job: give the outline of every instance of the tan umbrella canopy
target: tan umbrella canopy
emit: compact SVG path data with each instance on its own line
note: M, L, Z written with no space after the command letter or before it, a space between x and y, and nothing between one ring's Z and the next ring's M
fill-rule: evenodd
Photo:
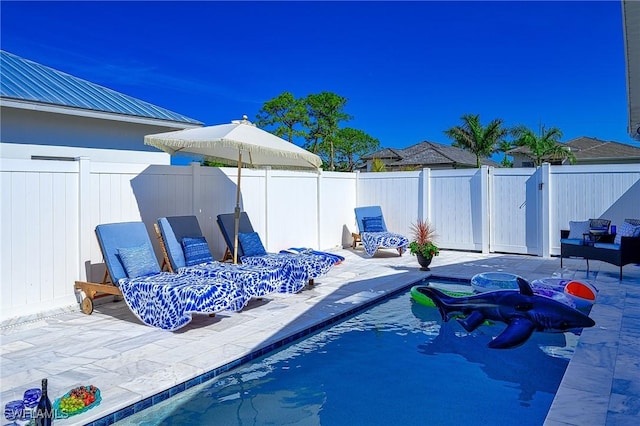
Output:
M283 169L302 169L315 170L319 169L322 163L320 157L268 132L257 127L244 116L242 120L234 120L230 124L226 124L155 134L145 136L144 143L158 148L170 154L183 153L194 154L208 160L220 162L231 165L237 164L238 172L236 196L234 244L233 262L237 264L237 252L240 209L240 192L241 168L243 164L248 164L254 167L267 166Z

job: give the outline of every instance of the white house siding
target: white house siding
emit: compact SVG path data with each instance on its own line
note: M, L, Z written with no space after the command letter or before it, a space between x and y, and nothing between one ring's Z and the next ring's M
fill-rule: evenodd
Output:
M92 156L94 161L135 162L144 162L152 164L170 164L170 156L153 147L144 145L144 135L175 130L175 124L171 127L165 126L158 121L153 124L152 120L145 124L47 112L6 107L1 107L2 130L0 136L1 157L30 159L32 155L67 157Z
M350 232L356 231L354 207L365 205L381 205L389 229L406 235L417 218L429 218L439 234L438 243L442 248L550 255L559 254L559 230L568 227L569 220L583 220L593 217L608 217L617 225L626 217L640 218L640 168L636 165L601 166L546 166L536 169L511 169L424 170L415 172L378 173L301 172L242 169L241 204L270 252L290 246L306 246L321 249L350 245ZM101 281L104 270L103 261L94 232L96 225L103 223L142 220L153 237L153 224L159 216L196 214L216 259L222 256L225 246L215 220L217 214L233 212L236 198L237 168L204 168L199 165L179 166L100 162L86 157L73 161L48 161L1 158L0 163L0 256L1 322L13 321L14 317L41 313L56 307L78 307L73 288L74 280Z

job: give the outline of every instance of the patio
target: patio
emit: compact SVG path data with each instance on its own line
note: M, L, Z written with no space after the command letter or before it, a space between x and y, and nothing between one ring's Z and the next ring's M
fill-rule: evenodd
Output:
M78 384L94 384L102 390L102 403L94 409L69 419L55 421L59 425L82 424L108 424L121 416L112 414L154 395L159 401L176 392L174 387L258 350L269 346L333 316L416 281L428 274L419 270L415 257L407 255L398 258L394 251L383 251L372 259L364 259L361 250L338 250L347 260L318 281L314 287L295 295L273 295L261 301L254 301L240 313L220 314L213 318L197 315L189 325L173 334L142 325L122 302L98 304L92 316L83 315L77 307L57 311L48 316L28 318L23 321L4 325L0 332L2 343L1 361L2 403L20 397L25 389L38 386L43 377L49 378L49 392L53 400ZM587 278L599 288L598 300L591 313L597 327L584 330L546 420L545 425L610 425L635 424L640 413L640 373L638 369L640 301L640 267L629 265L624 268L624 281L618 281L617 267L601 262L592 262L590 275L586 277L586 262L570 258L561 270L559 259L516 255L484 254L473 252L442 251L432 264L431 275L469 278L480 271L506 271L519 274L530 280L552 276L581 279ZM136 406L135 410L151 404L147 401Z

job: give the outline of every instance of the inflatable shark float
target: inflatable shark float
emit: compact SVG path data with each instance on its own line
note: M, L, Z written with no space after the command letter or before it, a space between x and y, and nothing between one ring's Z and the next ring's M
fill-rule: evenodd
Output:
M465 297L453 297L435 288L427 286L418 286L416 290L430 298L438 308L442 318L446 323L453 314L462 314L466 317L456 319L469 333L488 320L504 322L508 325L502 332L487 345L491 348L510 348L518 346L526 342L533 332L565 332L574 329L591 327L596 324L592 319L583 313L565 304L551 298L535 294L531 286L525 279L517 277L519 290L498 290Z

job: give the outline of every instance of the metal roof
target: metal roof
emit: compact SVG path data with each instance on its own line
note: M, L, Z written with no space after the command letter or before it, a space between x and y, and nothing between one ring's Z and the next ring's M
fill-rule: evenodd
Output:
M199 125L203 123L185 116L93 83L26 59L0 49L0 98L72 108L83 110L117 114L126 116L139 117Z

